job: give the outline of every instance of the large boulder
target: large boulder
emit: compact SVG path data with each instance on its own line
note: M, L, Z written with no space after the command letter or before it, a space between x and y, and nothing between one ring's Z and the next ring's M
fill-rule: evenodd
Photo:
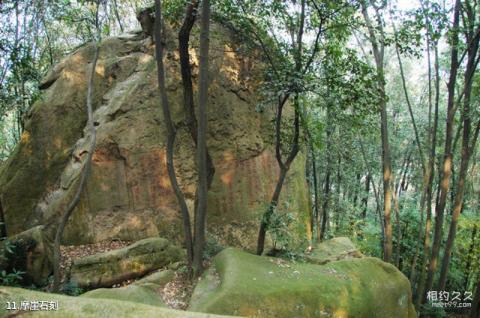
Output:
M86 292L79 297L81 297L122 300L162 307L167 307L167 306L161 297L159 291L169 282L173 280L175 273L171 270L162 270L151 274L126 286L118 288L101 288Z
M97 146L93 157L92 170L82 197L65 230L64 244L87 244L116 238L133 241L152 236L160 236L179 241L183 239L180 213L176 199L170 185L165 162L166 133L160 105L153 46L134 33L105 39L102 43L94 81L94 118L97 129ZM254 248L259 215L272 195L279 173L272 145L272 110L268 106L261 112L259 93L264 65L252 49L231 31L217 24L211 24L210 77L208 116L208 145L216 170L213 182L208 195L208 231L222 244ZM18 146L0 171L0 196L9 235L18 233L36 225L55 222L70 201L77 187L78 176L88 151L88 135L84 130L86 119L85 111L86 77L94 51L93 45L89 43L79 48L54 67L42 82L43 95L33 106L26 119L25 131ZM176 35L177 30L167 31L165 63L167 76L167 88L174 122L178 128L175 148L176 168L181 187L185 191L189 206L193 206L196 183L194 145L186 127L183 106L183 89L181 81ZM310 223L307 219L310 207L305 177L305 157L299 153L288 174L279 204L280 210L288 200L290 210L295 211L297 223L292 226L298 237L304 237ZM198 77L198 28L194 27L191 41L191 49L194 83ZM287 106L286 115L291 114Z
M53 244L52 239L48 236L44 230L44 226L37 226L0 242L0 271L5 270L6 273L11 273L14 271L24 272L21 276L21 283L25 285L34 284L38 286L45 285L53 270Z
M149 305L163 307L167 307L160 295L153 286L128 285L128 286L117 288L101 288L90 291L83 294L79 297L84 297L98 299L114 299L118 300L127 301Z
M213 260L212 265L194 290L189 310L209 313L238 315L250 317L300 317L304 318L322 317L389 318L416 317L411 298L411 291L408 279L392 265L385 263L378 259L369 257L345 259L322 265L289 262L276 258L253 255L234 248L228 248L219 253Z
M350 258L358 258L363 257L362 253L359 251L349 238L345 237L337 237L320 243L315 246L310 254L306 255L306 260L311 263L323 265L329 262Z
M105 317L128 318L143 318L147 317L164 318L227 318L227 316L223 316L174 310L165 308L138 303L133 300L128 301L124 300L104 299L106 298L99 299L84 297L73 297L56 294L45 293L26 289L0 286L0 302L3 304L0 307L0 317L28 317L67 318L92 318ZM20 310L6 310L9 303L11 307L15 303L16 308L20 309L22 302L29 307L26 311ZM58 308L55 310L39 310L40 306L46 306L47 309L50 302ZM37 308L37 310L32 310L32 308Z
M184 259L184 251L180 248L170 243L167 239L161 238L150 238L144 239L124 248L85 257L74 261L71 268L70 276L70 280L79 287L91 289L101 287L110 287L115 284L131 279L138 278L156 270L178 261Z

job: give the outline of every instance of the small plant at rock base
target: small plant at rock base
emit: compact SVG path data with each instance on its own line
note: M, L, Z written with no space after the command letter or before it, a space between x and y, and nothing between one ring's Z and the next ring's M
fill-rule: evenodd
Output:
M6 270L2 270L0 273L0 285L9 286L20 286L21 283L23 279L23 275L26 273L22 271L18 271L14 269L13 270L12 272L7 272Z
M71 296L78 296L84 292L85 291L81 288L75 283L71 282L66 282L62 287L60 291L61 291L61 293Z
M280 212L275 208L275 210L272 214L270 218L270 223L268 226L268 232L272 240L274 249L284 250L288 250L291 244L293 239L290 230L290 226L294 220L294 215L290 212Z
M203 253L203 258L206 259L210 259L224 249L224 248L213 235L207 232L206 234L206 238L205 247Z

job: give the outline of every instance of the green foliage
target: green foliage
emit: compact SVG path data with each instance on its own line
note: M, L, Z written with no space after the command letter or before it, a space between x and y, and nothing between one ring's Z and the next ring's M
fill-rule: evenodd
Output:
M60 292L63 294L71 296L78 296L85 292L82 288L78 287L76 283L69 281L62 285Z
M204 248L203 255L204 259L210 259L224 249L224 245L223 247L214 236L208 232L206 234L205 246Z
M271 215L269 219L268 232L273 243L274 249L289 250L291 246L292 240L291 226L294 220L294 214L288 211L288 203L285 203L285 212L278 211L276 207L270 207L273 213Z
M435 307L434 307L430 304L424 304L426 305L422 305L420 309L420 314L423 316L434 318L443 318L448 316L443 308Z
M18 271L14 269L10 272L5 271L7 270L2 270L0 273L0 285L9 286L20 286L22 282L24 273L26 272L20 271Z

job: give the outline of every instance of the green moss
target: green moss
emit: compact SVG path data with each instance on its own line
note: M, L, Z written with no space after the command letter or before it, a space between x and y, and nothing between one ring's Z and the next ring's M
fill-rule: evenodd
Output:
M124 280L141 277L150 272L166 266L171 263L178 261L184 258L184 252L178 247L170 244L168 240L161 238L149 238L137 242L127 247L120 249L85 257L73 263L71 271L71 280L77 284L80 288L86 288L109 287Z
M166 307L166 305L163 301L158 292L155 291L155 288L146 286L130 285L125 287L119 288L102 288L93 290L81 295L80 297L83 297L99 299L113 299L127 301L161 307Z
M219 318L227 316L215 316L169 309L139 303L129 300L98 299L85 297L73 297L34 291L25 289L8 287L0 287L0 302L3 304L0 307L0 317L5 317L14 313L6 310L6 306L7 302L16 302L17 309L22 301L58 301L58 310L47 311L21 312L23 317L28 317L31 315L35 317L62 318L80 318L115 317L119 318L134 317L144 318L145 317L168 318Z
M373 317L409 317L409 307L411 303L410 285L407 279L392 266L374 258L367 258L339 261L322 266L317 265L285 262L279 259L255 256L236 249L229 248L223 251L214 258L212 267L197 287L192 298L190 310L220 314L229 314L253 317Z

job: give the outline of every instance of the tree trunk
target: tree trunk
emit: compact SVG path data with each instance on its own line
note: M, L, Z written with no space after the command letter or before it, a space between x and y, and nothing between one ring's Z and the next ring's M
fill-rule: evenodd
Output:
M275 128L276 140L276 158L279 165L280 171L275 190L269 205L262 218L257 241L257 255L261 255L263 253L265 241L266 232L270 223L270 219L277 206L281 191L288 171L299 150L299 112L298 95L296 95L294 99L294 135L291 149L288 157L284 164L280 150L281 146L281 123L283 108L287 100L288 96L286 96L280 100L277 109Z
M334 215L334 219L335 231L338 231L338 229L340 225L341 213L340 215L341 211L339 208L340 204L341 188L341 184L342 180L341 171L342 158L340 153L338 153L338 158L336 176L336 180L335 184L336 186L335 207L334 212L336 212Z
M435 174L436 145L437 141L437 135L439 111L440 85L439 62L438 49L437 42L433 42L434 47L435 61L434 65L435 69L435 99L433 125L430 132L431 139L430 142L430 153L426 176L427 180L424 192L424 200L421 205L422 211L422 215L425 208L427 212L423 237L423 251L422 255L420 277L417 292L416 306L418 309L423 299L426 282L426 270L429 257L431 222L432 212L433 182ZM416 264L414 261L412 268L411 283L414 284L414 279ZM419 245L421 241L421 228L419 231Z
M322 221L320 235L320 241L324 240L329 220L328 216L329 214L328 212L330 197L331 178L332 162L331 136L334 128L331 119L330 110L327 110L327 117L326 140L327 143L326 148L326 154L327 158L324 186L323 202L322 207Z
M471 241L467 256L467 260L465 268L465 272L464 291L468 290L469 277L471 270L472 260L472 256L474 251L475 245L475 240L477 233L477 225L475 224L472 230Z
M368 201L370 189L371 177L370 173L367 173L367 175L365 181L365 195L362 200L363 207L362 218L363 219L365 220L367 215Z
M6 238L7 236L7 231L6 226L3 209L2 202L0 198L0 239L2 238Z
M375 198L376 204L376 208L380 225L381 231L381 240L380 244L382 248L382 251L385 251L385 226L383 222L381 213L379 193L377 190L377 188L373 179L372 178L370 182L371 182ZM367 169L368 173L368 175L372 176L373 175L369 166L364 146L363 147L363 142L359 138L360 147L363 159Z
M97 2L95 22L96 32L96 37L94 41L95 51L88 78L86 104L87 118L87 125L90 135L90 145L85 163L82 168L80 175L79 183L76 191L72 199L61 218L55 233L54 246L53 266L54 272L53 291L58 292L61 284L60 269L60 265L61 255L60 246L65 227L74 210L80 201L81 195L86 185L87 178L91 169L91 163L96 144L96 130L93 118L93 107L92 103L93 95L93 88L96 65L98 60L100 48L99 42L100 40L99 12L99 3Z
M392 237L391 210L392 206L392 176L391 159L388 132L388 121L386 108L387 104L385 88L384 65L384 38L383 23L378 8L375 8L376 13L377 25L373 26L368 14L366 5L362 2L362 12L369 32L369 36L376 64L377 82L379 94L380 122L381 134L382 156L383 189L384 191L383 198L384 224L385 228L384 261L391 262L393 248ZM381 38L377 40L375 29L378 29Z
M286 176L287 170L281 168L280 171L279 178L276 185L275 190L266 213L264 214L261 222L260 227L257 243L257 255L261 255L263 252L265 241L267 228L270 223L270 219L273 214L277 206L282 187Z
M187 264L190 270L191 269L193 260L193 242L191 230L190 216L183 192L180 188L178 183L174 166L174 160L173 156L176 133L175 127L172 120L170 110L165 81L165 75L163 59L163 42L161 33L163 20L161 8L161 0L155 0L155 44L158 82L161 98L161 102L164 120L167 132L167 146L166 153L167 169L170 181L171 184L181 211L187 257Z
M473 43L468 49L468 59L464 75L465 80L463 118L463 127L462 154L460 167L452 212L452 217L450 225L448 237L445 248L438 286L438 290L444 290L446 284L447 276L451 259L451 255L455 238L457 227L459 217L463 207L464 194L465 190L465 185L470 158L474 148L479 134L480 121L476 129L472 140L470 140L471 130L471 119L472 115L470 109L470 100L473 81L472 77L476 67L475 60L477 54L480 37L476 36ZM467 39L472 37L467 37Z
M299 128L299 121L300 113L299 96L297 92L294 97L294 119L293 128L294 132L291 147L288 156L284 162L282 158L281 149L281 125L283 108L289 96L289 94L282 96L284 97L278 96L278 102L275 120L276 156L276 159L280 169L280 173L275 190L269 206L263 215L260 226L257 242L257 255L263 254L266 232L270 223L270 217L275 211L283 185L285 177L289 169L291 164L299 152L299 137L300 133ZM305 6L306 0L301 0L301 9L298 33L297 38L297 48L295 60L295 69L298 74L301 74L302 64L302 57L303 37L305 17ZM268 55L268 52L263 51Z
M359 186L361 178L361 174L359 173L357 173L356 176L356 181L354 185L353 193L353 206L355 210L356 210L358 199Z
M470 318L480 318L480 277L476 285L476 288L475 295L473 299L472 306L470 313Z
M209 80L208 75L209 51L210 7L210 0L203 0L202 4L202 8L200 32L199 78L199 96L198 119L197 152L197 159L198 181L197 192L198 204L195 213L194 250L194 261L193 263L194 273L197 278L203 272L203 254L205 242L205 233L207 205L208 183L207 146L206 140L207 138L207 114L208 92Z
M311 142L311 136L306 128L306 142L308 146L308 151L306 159L306 176L308 184L309 192L310 210L310 220L309 224L310 228L310 233L306 232L308 237L310 246L312 245L315 238L313 234L318 214L317 186L316 173L316 165L315 161L316 159L313 146Z
M427 291L432 289L433 285L434 277L436 271L442 236L444 212L446 204L453 161L453 156L451 151L452 145L452 136L455 111L455 86L458 68L458 48L459 36L458 36L460 5L460 0L456 0L455 5L452 32L451 60L450 75L448 87L447 120L446 119L445 141L444 158L439 175L441 175L441 181L439 185L439 198L436 207L435 229L426 287ZM424 301L426 296L425 294Z
M396 253L395 264L398 269L400 265L400 261L401 253L400 255L401 245L402 235L401 230L400 209L398 198L397 194L393 191L392 196L394 203L394 207L396 218L397 236Z
M115 15L120 28L120 30L123 34L124 30L123 25L122 26L120 15L119 17L118 9L117 0L113 0L113 4L114 12Z
M318 195L319 197L318 188L318 181L316 163L316 158L313 146L311 146L312 160L312 172L313 178L314 198L314 205L315 219L317 227L317 236L319 233L320 228L318 227L319 223L319 212L320 214L319 207L319 202Z
M185 17L178 35L180 64L184 96L184 108L186 123L195 146L197 146L197 133L198 125L195 113L193 88L192 81L192 76L190 63L189 44L190 34L196 19L196 11L198 10L199 2L198 0L193 0L187 4L185 12ZM210 188L215 171L212 159L207 149L208 188ZM197 205L197 200L195 200L195 201Z

